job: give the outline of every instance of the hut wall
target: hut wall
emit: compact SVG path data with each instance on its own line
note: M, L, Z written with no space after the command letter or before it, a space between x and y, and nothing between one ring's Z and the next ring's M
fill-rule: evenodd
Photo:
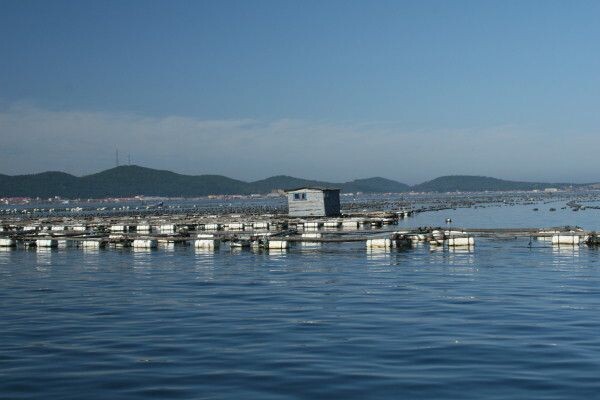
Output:
M297 191L288 193L288 198L289 216L295 217L314 216L325 216L324 197L322 191L316 191L304 190L302 191ZM306 199L295 199L295 194L306 194Z
M297 191L287 192L288 200L289 216L294 217L313 217L336 216L340 215L340 204L339 191L331 190L325 190L306 189ZM305 196L298 199L296 195Z

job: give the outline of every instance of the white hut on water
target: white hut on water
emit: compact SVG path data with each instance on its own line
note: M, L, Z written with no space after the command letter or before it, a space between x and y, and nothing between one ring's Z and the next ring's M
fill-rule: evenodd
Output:
M340 189L335 189L312 187L304 187L286 191L288 200L288 215L292 217L327 217L340 215Z

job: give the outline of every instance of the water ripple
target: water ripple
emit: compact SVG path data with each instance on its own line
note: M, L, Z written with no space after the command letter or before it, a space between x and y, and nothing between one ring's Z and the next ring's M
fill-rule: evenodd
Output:
M0 311L2 318L0 349L0 398L22 399L35 397L72 399L141 398L271 399L292 398L370 398L495 399L534 398L538 399L595 398L600 388L600 336L600 271L597 250L583 248L569 252L542 246L532 249L517 241L496 242L481 241L473 251L429 251L425 246L403 252L367 252L358 245L323 244L318 250L297 248L275 254L260 252L199 252L190 248L159 249L151 252L54 250L49 252L11 251L0 254Z

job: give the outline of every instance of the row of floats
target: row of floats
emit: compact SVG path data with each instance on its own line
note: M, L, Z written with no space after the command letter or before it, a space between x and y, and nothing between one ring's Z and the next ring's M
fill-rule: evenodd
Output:
M200 234L194 239L187 239L178 241L162 238L139 238L118 241L99 238L58 239L54 238L43 238L32 240L19 240L12 238L0 238L0 247L16 247L20 241L25 247L52 248L65 247L100 248L110 245L118 247L131 247L141 249L150 249L157 248L159 243L168 244L193 242L195 248L211 250L218 249L224 240L214 235L208 234ZM423 234L408 234L404 232L394 232L386 237L366 238L365 240L367 249L380 249L407 248L419 243L427 243L431 246L466 247L475 247L475 237L461 232L433 232L433 233ZM281 250L289 248L290 243L297 242L305 244L326 242L321 233L304 233L297 237L270 237L266 235L252 236L225 240L232 248L237 247L241 248L250 247ZM537 236L538 240L550 241L552 245L565 246L578 246L583 243L589 243L589 238L571 233L559 233L551 236ZM344 242L343 237L335 242Z
M143 224L88 225L83 224L71 225L36 225L14 226L0 226L0 232L15 232L31 234L53 232L86 232L90 230L106 230L113 233L126 233L133 232L143 234L171 234L184 233L190 231L241 231L264 230L283 230L287 229L308 230L308 231L333 229L354 230L362 228L376 228L397 223L397 219L391 218L370 218L366 219L338 219L315 221L293 220L256 221L240 222L225 222L221 223L211 222L196 224L161 224L157 225Z
M0 247L5 248L16 247L20 243L26 248L30 247L43 248L62 248L75 247L87 249L100 249L108 246L121 247L132 247L135 249L153 249L158 247L159 243L171 245L178 243L188 244L189 240L175 242L167 240L151 238L142 238L125 241L116 242L103 239L59 239L47 238L32 240L19 240L11 238L0 238ZM252 247L281 250L289 248L289 241L285 240L262 239L250 241L230 241L230 247ZM202 238L200 234L198 239L192 240L196 248L211 250L218 249L221 243L221 239L206 236Z
M473 247L475 244L475 238L471 235L469 235L462 231L451 231L433 230L430 232L421 233L399 232L395 232L388 238L382 238L368 239L366 244L368 248L391 248L411 246L416 243L429 243L430 246L442 246L446 245L449 247Z
M363 241L368 249L379 248L409 248L416 242L428 241L431 245L466 246L473 246L475 242L473 236L454 236L448 237L442 232L442 236L430 236L436 239L429 240L430 235L412 234L405 232L392 232L383 237L368 236L364 237L338 235L326 237L320 232L305 232L299 234L285 235L274 233L243 235L223 235L204 233L197 234L195 238L185 237L159 237L116 235L111 235L103 237L88 237L84 236L70 237L30 237L14 238L6 237L0 238L0 247L15 247L19 244L24 247L52 248L65 247L98 248L109 246L122 247L144 248L148 249L157 248L159 244L187 244L192 243L196 248L207 249L218 249L223 241L228 243L231 248L239 248L250 247L281 250L289 248L290 243L315 244L326 242L335 242L339 243Z

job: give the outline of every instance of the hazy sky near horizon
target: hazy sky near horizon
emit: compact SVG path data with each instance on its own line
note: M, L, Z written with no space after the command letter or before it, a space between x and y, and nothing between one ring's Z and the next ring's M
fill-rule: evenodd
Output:
M583 182L600 181L600 22L600 2L592 1L66 1L0 0L0 174L18 174L57 169L80 175L115 166L115 147L126 164L128 152L134 164L192 174L221 174L249 181L280 174L335 181L379 175L411 184L448 174L477 174L509 179Z

